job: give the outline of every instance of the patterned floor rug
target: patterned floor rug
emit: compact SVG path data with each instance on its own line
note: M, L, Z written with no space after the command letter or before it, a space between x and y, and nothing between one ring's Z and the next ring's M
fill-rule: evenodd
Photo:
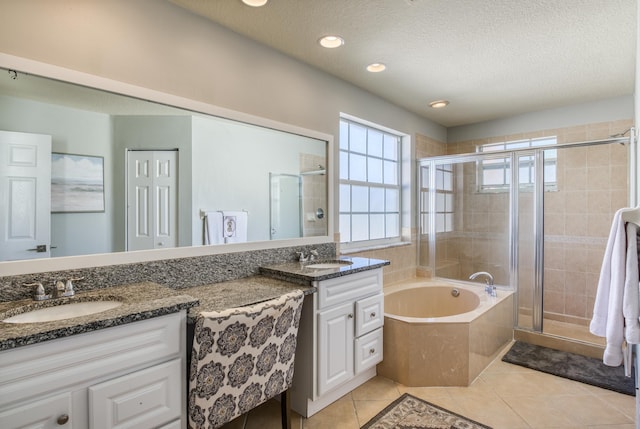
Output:
M364 425L361 429L491 429L490 427L466 418L413 396L409 394L405 393Z
M503 357L503 361L592 385L630 395L635 396L634 377L624 377L624 367L613 367L605 366L600 359L593 358L517 341Z

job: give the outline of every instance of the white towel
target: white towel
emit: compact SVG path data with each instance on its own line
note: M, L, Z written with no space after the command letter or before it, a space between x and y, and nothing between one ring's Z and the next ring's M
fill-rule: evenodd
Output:
M630 324L628 332L625 332L625 315L637 314L638 308L638 269L637 252L629 251L629 246L636 246L636 237L627 244L627 233L636 230L632 228L626 229L621 214L623 210L618 210L614 217L602 264L590 328L592 334L607 338L603 359L606 366L620 366L623 362L623 345L626 334L630 335L628 342L639 341L637 315L634 323Z
M223 227L223 216L222 212L218 211L213 211L211 212L206 212L204 220L204 244L207 245L220 244L224 244Z
M637 240L638 226L633 223L629 222L626 225L626 239L627 243L625 283L623 301L623 313L625 321L625 339L628 344L640 344L640 323L639 318L640 314L638 257L637 248Z
M223 219L223 234L225 243L241 243L247 241L248 217L248 213L244 211L222 211Z

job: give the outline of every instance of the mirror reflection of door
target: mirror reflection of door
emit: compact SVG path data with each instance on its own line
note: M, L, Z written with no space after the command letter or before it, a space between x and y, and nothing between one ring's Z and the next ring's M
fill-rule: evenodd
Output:
M270 173L270 215L271 239L282 239L302 237L301 212L301 204L302 200L301 189L301 178L297 175Z
M50 256L50 218L51 196L51 136L39 134L0 131L0 261L42 258Z
M178 224L177 213L177 172L178 150L157 151L143 150L128 150L127 155L127 250L142 250L159 248L176 247L178 242L177 229Z

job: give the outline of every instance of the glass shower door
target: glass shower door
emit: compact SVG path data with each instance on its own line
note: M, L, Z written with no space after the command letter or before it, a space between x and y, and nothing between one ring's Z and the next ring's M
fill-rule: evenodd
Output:
M544 150L545 172L544 217L545 221L544 240L544 333L570 338L589 343L602 344L603 339L590 334L588 328L591 318L600 269L613 216L618 209L627 206L628 190L628 147L620 144L601 144L589 146L569 147Z
M420 265L432 267L436 277L467 281L473 272L484 271L492 274L497 285L510 285L510 259L509 185L511 178L510 158L494 155L479 155L455 159L439 159L421 163L420 169L420 223L421 227L420 254ZM427 236L436 240L426 240Z
M519 183L512 190L513 197L512 214L514 220L513 245L515 266L512 272L513 282L517 290L516 324L519 328L527 330L541 330L541 317L539 317L541 307L539 285L540 280L537 274L537 265L541 262L537 259L536 234L536 228L540 226L537 221L536 205L539 200L539 195L536 191L536 152L513 153L514 163L519 167L513 171L512 183Z

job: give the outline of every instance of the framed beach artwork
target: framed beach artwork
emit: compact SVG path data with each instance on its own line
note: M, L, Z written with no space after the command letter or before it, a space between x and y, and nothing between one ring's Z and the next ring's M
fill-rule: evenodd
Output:
M104 157L59 153L52 153L51 174L51 213L91 212L105 212L104 193Z

